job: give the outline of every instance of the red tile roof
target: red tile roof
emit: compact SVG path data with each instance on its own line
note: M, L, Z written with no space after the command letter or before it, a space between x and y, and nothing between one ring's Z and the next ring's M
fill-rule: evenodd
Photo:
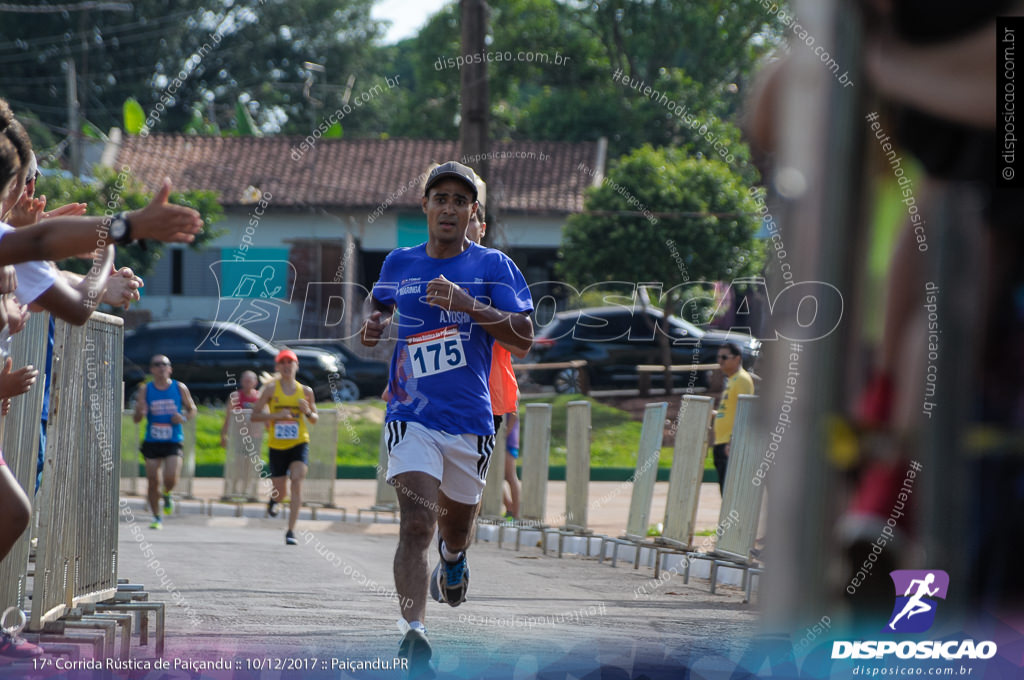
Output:
M153 191L162 177L170 177L176 189L206 189L218 191L224 206L243 205L242 196L250 185L273 196L272 207L306 207L374 209L391 199L391 207L418 208L422 175L431 163L457 159L457 142L403 139L373 140L318 140L311 149L301 149L302 137L217 137L174 134L152 134L146 137L126 137L117 155L116 167L126 166ZM488 199L501 203L501 211L540 214L563 214L583 210L583 192L594 181L588 171L594 167L598 142L505 142L493 144L488 191Z

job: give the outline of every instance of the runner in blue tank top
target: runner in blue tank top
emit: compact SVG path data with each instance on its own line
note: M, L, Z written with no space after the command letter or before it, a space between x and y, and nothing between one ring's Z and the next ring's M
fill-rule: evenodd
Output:
M163 512L169 515L174 511L171 493L177 481L182 458L184 435L182 424L189 417L196 413L196 407L187 388L183 383L171 379L172 368L168 357L157 355L151 358L150 369L153 379L138 390L133 418L134 423L147 419L145 435L140 449L145 459L148 488L148 499L155 518L149 527L161 530L159 472L163 468Z
M533 329L529 314L534 309L524 277L510 258L498 251L479 246L465 237L470 218L478 208L478 179L472 168L450 161L430 171L421 203L428 225L428 242L415 247L397 249L388 255L367 304L371 312L363 324L362 343L374 347L391 324L398 341L391 361L387 411L388 481L397 488L400 510L400 535L394 565L394 576L403 618L399 623L405 635L398 652L417 674L429 676L431 651L423 624L428 586L433 599L456 607L466 599L469 577L466 556L493 446L494 431L488 382L493 344L496 340L526 350L532 345ZM430 575L426 556L437 526L440 561Z

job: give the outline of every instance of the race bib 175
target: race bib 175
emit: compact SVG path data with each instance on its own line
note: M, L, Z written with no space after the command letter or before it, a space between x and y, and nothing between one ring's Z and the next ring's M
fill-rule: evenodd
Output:
M468 365L457 325L444 328L408 336L406 340L414 377L419 378L435 375Z

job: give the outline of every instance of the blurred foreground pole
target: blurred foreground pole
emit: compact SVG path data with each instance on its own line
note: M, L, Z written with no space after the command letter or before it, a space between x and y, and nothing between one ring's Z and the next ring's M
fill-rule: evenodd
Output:
M468 164L486 181L490 178L488 159L486 155L489 151L488 127L489 121L489 90L486 58L476 61L467 59L460 72L460 139L459 150L460 158L470 156ZM487 15L489 10L486 0L460 0L461 22L461 49L463 55L483 54L486 50Z
M777 330L790 338L821 338L800 343L782 338L768 344L766 390L760 411L760 426L773 433L782 418L784 386L796 367L796 400L791 399L790 423L767 477L767 547L770 563L763 592L765 632L786 632L798 639L805 627L836 611L827 577L835 574L835 542L832 534L837 508L838 479L828 462L828 416L843 412L850 378L843 365L858 353L856 307L858 253L864 253L867 230L861 228L864 123L860 118L858 101L865 89L860 69L861 27L851 0L795 0L794 7L802 25L822 44L855 84L843 87L810 46L790 35L792 56L779 100L779 147L773 176L765 179L778 195L777 217L797 282L824 282L838 289L839 295L822 295L825 286L808 287L807 293L818 296L817 315L811 327L800 327L795 316L800 294L784 309L772 309ZM768 283L774 296L784 288L781 280ZM811 310L801 309L800 318L805 324ZM836 319L841 319L837 328L828 334ZM799 356L795 366L790 357Z

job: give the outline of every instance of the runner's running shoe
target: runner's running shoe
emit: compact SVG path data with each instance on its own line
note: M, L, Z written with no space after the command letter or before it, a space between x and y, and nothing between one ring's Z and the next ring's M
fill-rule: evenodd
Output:
M436 677L429 663L432 655L432 650L426 636L425 631L418 628L410 628L405 635L399 647L398 657L407 661L406 669L410 679L426 679Z
M435 601L448 603L451 607L456 607L466 600L469 581L469 570L465 551L463 551L458 559L453 562L446 561L441 554L440 559L431 576L430 585L430 595ZM439 535L438 544L439 553L441 548L441 539Z

